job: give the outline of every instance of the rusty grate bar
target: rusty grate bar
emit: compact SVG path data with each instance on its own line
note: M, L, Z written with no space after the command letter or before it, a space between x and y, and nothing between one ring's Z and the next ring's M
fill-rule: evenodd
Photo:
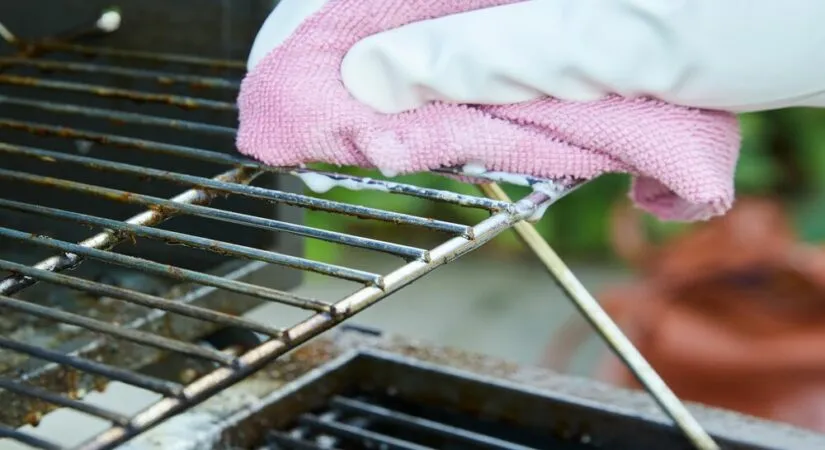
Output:
M183 387L178 384L100 363L79 358L56 351L43 348L35 345L0 337L0 348L6 349L26 354L34 357L102 376L154 392L176 398L184 395Z
M137 60L197 66L209 69L231 69L241 71L246 70L246 65L243 61L227 60L218 60L211 58L204 58L188 55L167 54L93 46L82 45L59 41L47 40L37 44L36 52L57 52L72 53L89 57L105 57L118 60L124 60L128 63L133 63Z
M0 58L0 68L7 66L27 66L46 71L61 72L80 72L109 75L116 75L141 79L153 80L161 84L171 85L177 83L181 83L197 88L218 88L236 90L240 87L240 82L214 77L191 76L165 72L124 68L106 65L77 63L58 61L48 61L17 57Z
M35 87L57 91L75 92L105 97L110 97L138 101L164 104L191 109L204 108L222 111L233 111L237 109L235 103L198 98L194 97L152 93L84 83L57 81L39 78L0 74L0 84L5 84L15 86Z

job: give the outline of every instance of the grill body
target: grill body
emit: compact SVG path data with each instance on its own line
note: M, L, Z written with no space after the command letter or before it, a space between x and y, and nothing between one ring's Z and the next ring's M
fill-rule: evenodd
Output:
M184 450L239 449L261 450L314 449L362 450L367 448L468 450L485 449L514 450L687 450L691 448L645 395L591 381L564 376L543 370L521 366L488 357L345 325L273 364L249 381L223 393L222 400L192 411L190 417L180 416L135 441L129 450L139 450L152 441ZM805 450L825 446L821 435L728 412L690 405L691 410L725 450ZM200 414L212 414L211 424L184 435L180 424L191 423ZM235 402L263 384L272 390L257 394L261 401Z

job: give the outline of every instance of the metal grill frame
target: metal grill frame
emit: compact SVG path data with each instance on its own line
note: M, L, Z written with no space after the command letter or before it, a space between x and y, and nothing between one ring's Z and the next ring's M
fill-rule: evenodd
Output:
M0 237L35 244L59 253L31 267L0 260L0 269L16 274L0 282L0 307L112 336L126 341L211 362L219 368L187 385L165 381L104 363L2 337L0 347L54 363L38 372L37 377L62 366L163 394L165 398L132 418L122 417L12 379L0 379L2 389L113 421L112 427L77 449L89 450L109 449L249 376L273 360L432 271L480 247L499 234L513 227L538 255L564 289L634 371L698 448L718 448L626 339L526 220L576 188L578 181L558 185L554 195L537 191L514 203L495 184L483 187L488 198L457 194L388 181L365 179L332 173L321 174L334 179L360 183L362 187L489 211L492 216L472 226L468 226L250 185L253 180L268 173L299 175L315 172L302 168L269 168L237 156L140 139L2 118L0 127L62 138L80 139L110 146L180 156L230 166L224 173L208 178L0 142L0 153L177 183L190 188L174 198L166 199L60 179L0 169L2 179L67 190L147 207L146 211L123 222L9 200L0 200L0 208L96 226L106 230L77 244L0 226ZM10 296L43 281L228 326L239 326L268 335L271 339L240 356L18 300ZM287 329L276 329L197 306L60 274L90 259L169 277L216 291L221 289L312 311L313 315ZM408 263L384 275L160 229L154 227L179 214L248 225L393 254ZM417 248L205 207L218 196L230 195L417 227L453 236L432 249ZM50 52L155 60L194 65L243 69L243 63L169 54L155 54L86 46L47 39L36 43L18 43L6 28L2 36L23 49L17 56L0 59L0 68L20 65L51 71L90 72L154 80L161 84L189 83L201 88L234 89L238 83L225 79L197 77L92 64L64 63L30 57ZM190 270L110 251L135 236L158 240L253 261L222 276ZM278 265L361 283L364 287L332 304L237 280L266 265ZM0 73L0 84L219 111L235 111L234 103ZM226 135L233 129L139 114L5 96L1 102L58 114L79 114L89 117ZM45 450L63 448L9 427L0 427L0 437L9 437ZM93 27L75 32L75 37L101 33Z
M523 366L494 357L444 347L367 328L344 324L279 359L251 379L249 384L242 382L224 393L225 398L241 395L258 385L269 383L276 387L256 401L242 406L218 399L190 411L194 415L209 412L215 426L200 430L197 438L180 443L178 426L154 430L139 439L144 442L164 442L168 438L182 450L229 448L270 449L263 442L277 443L278 439L266 440L271 431L291 443L302 440L286 437L302 414L320 414L336 396L349 396L354 393L385 394L403 400L470 414L483 410L485 418L543 431L548 430L565 442L588 441L600 448L659 449L686 449L690 447L669 424L669 420L645 393L618 388L594 381L562 375L538 368ZM726 450L805 450L824 447L825 437L817 433L696 404L687 404L690 410ZM515 449L516 445L486 439L486 448Z

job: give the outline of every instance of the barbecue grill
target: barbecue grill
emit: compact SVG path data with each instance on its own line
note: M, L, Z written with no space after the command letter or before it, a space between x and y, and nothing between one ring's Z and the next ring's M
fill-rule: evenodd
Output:
M9 45L0 48L0 276L0 304L6 313L0 320L0 435L36 448L59 449L61 444L19 430L58 406L110 421L112 426L77 448L87 450L112 449L263 370L272 361L435 269L478 248L505 230L515 228L628 364L689 439L698 448L717 448L703 429L671 393L526 220L576 187L574 183L537 191L513 202L495 184L484 188L487 197L457 194L390 181L314 171L304 168L267 168L237 156L233 150L236 92L245 68L242 59L272 2L122 1L119 12L99 13L104 4L96 1L36 0L23 5L0 5L0 35ZM269 432L266 442L247 440L231 448L325 448L303 435L337 435L369 443L384 432L367 429L362 420L335 422L340 414L390 415L401 432L422 405L393 406L395 400L364 388L331 401L328 413L301 417L294 429ZM488 212L490 217L472 225L301 195L301 178L310 177L390 195L415 197ZM407 242L387 242L300 224L303 210L327 212L331 222L345 216L391 223L410 232L398 235L439 235L441 244L429 249ZM399 264L384 274L300 257L302 238L394 255ZM159 400L131 417L83 401L89 392L105 389L113 381L157 394ZM352 294L332 302L289 293L306 271L353 282ZM283 330L239 316L262 302L274 302L307 311L305 319ZM428 420L414 422L431 430L451 428L439 412ZM120 17L126 17L119 33L110 33L119 24L100 20ZM491 448L522 448L501 438ZM387 448L442 448L399 444L398 437ZM503 434L519 433L524 421Z
M636 392L619 391L596 382L562 376L484 356L436 346L345 324L304 346L213 399L171 420L131 442L129 450L172 448L180 450L225 449L281 450L288 449L343 449L385 448L411 450L436 449L454 450L485 449L527 450L532 449L587 450L687 449L691 446L670 425L648 396ZM801 449L823 448L822 436L722 411L691 405L691 409L724 448L734 450Z

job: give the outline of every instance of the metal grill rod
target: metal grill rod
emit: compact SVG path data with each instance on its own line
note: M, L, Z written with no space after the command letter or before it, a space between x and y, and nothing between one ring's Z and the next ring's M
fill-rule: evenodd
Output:
M452 192L429 188L424 188L398 182L365 178L350 175L314 170L309 170L301 168L291 168L284 170L290 175L299 176L310 173L327 177L337 181L349 181L363 185L370 186L376 190L421 198L437 202L448 203L460 206L486 210L490 212L498 212L512 208L512 204L493 200L482 197L471 196Z
M246 377L296 346L326 331L342 321L371 306L388 295L427 274L442 265L450 262L478 248L517 222L531 216L536 210L554 201L542 193L534 193L515 204L511 210L499 212L473 227L473 237L461 236L455 237L431 250L431 261L412 261L384 276L384 290L371 286L365 287L334 304L334 308L341 313L337 316L323 313L316 314L288 329L289 342L279 339L272 339L238 357L244 365L239 369L218 368L184 388L188 402L173 398L164 398L132 418L132 428L114 426L81 446L77 450L91 450L110 449L134 436L137 430L144 430L156 425L165 419L202 401L217 392Z
M81 54L85 56L102 56L132 60L140 59L150 61L183 64L197 66L203 66L213 69L230 69L242 71L246 71L246 63L234 60L223 60L185 55L114 49L105 47L93 47L50 40L48 41L38 42L36 46L38 51L57 51Z
M82 259L76 254L65 254L49 258L37 264L35 268L59 272L60 271L76 267ZM80 246L102 249L108 249L124 241L125 237L117 235L111 232L103 232L81 242ZM16 277L12 276L0 281L0 295L11 295L26 287L30 286L35 283L35 280L23 277ZM128 223L144 225L152 225L161 223L169 218L169 214L156 210L147 210L127 220ZM195 189L191 189L171 199L175 201L185 203L207 203L213 198L214 194ZM215 177L222 180L244 181L248 179L249 174L241 169L233 169ZM4 173L13 175L17 172L3 170Z
M63 447L54 444L47 441L6 426L1 424L0 425L0 438L10 438L29 446L43 450L64 450Z
M56 81L38 78L4 74L0 74L0 84L40 88L60 91L90 94L105 97L118 98L142 102L165 104L186 109L196 109L200 108L221 111L234 112L238 110L235 103L193 97L164 94L159 94L140 91L106 87L108 86L62 81Z
M176 129L195 132L222 135L233 138L237 130L233 128L209 124L129 112L124 112L116 110L38 100L33 100L22 98L0 95L0 104L26 107L55 113L98 118L110 121L143 125L161 126Z
M118 381L171 397L184 399L186 395L183 386L179 384L100 363L25 343L13 340L0 336L0 348L26 354L32 357L63 365L113 380Z
M0 270L10 272L40 281L68 287L102 297L113 298L155 309L163 310L229 327L242 327L269 336L282 336L283 330L264 325L239 317L197 306L179 302L123 288L78 278L7 261L0 259Z
M133 204L138 204L154 209L159 209L171 214L179 213L264 229L270 231L279 231L345 245L377 251L411 259L428 259L426 250L382 241L275 220L198 205L187 204L145 195L69 181L14 172L0 170L0 178L22 181L47 186L57 186L68 190L102 198Z
M12 392L23 395L34 397L55 405L72 409L96 417L103 419L122 426L128 426L129 418L123 415L109 411L85 402L69 398L65 396L56 394L50 391L21 383L5 378L0 377L0 388Z
M391 450L433 450L431 447L423 446L353 426L337 422L330 422L324 421L313 415L306 414L299 416L299 423L302 425L352 439L356 439L361 442L370 447L374 446L379 448Z
M634 375L663 409L683 432L696 448L704 450L718 450L719 446L715 442L688 410L615 323L539 233L532 224L524 222L514 224L514 229L522 240L544 264L554 280L570 299L583 316L588 320L612 351L621 358ZM496 184L479 186L483 193L498 200L509 201L509 196Z
M67 242L43 236L38 236L0 226L0 237L37 245L56 250L76 257L86 257L109 263L158 275L164 277L218 288L308 310L332 313L333 311L329 305L320 301L269 288L224 278L131 256L115 253L97 248Z
M241 245L156 228L137 225L122 222L58 209L33 205L4 199L0 199L0 208L8 209L77 223L97 226L134 236L138 236L162 241L171 244L177 244L224 255L265 262L326 275L346 280L368 284L380 282L380 275L368 272L331 264L318 262L307 259Z
M206 162L231 165L273 173L288 173L297 176L308 173L318 174L339 180L348 180L372 186L377 190L385 191L396 194L410 195L425 199L492 211L498 211L509 208L511 204L482 197L472 196L448 192L391 181L366 179L348 175L297 168L281 168L263 165L259 163L236 155L165 143L70 128L0 118L0 127L64 138L80 139L115 146L195 159ZM209 127L211 133L223 133L220 127L191 122L187 122L131 113L120 113L108 110L96 110L85 107L26 100L11 100L20 104L34 104L38 107L61 110L71 114L78 109L80 114L89 113L101 118L108 117L113 118L123 115L122 120L138 123L148 123L178 129L181 122L192 130L201 131L200 126ZM0 96L0 103L9 98ZM234 136L235 130L230 132Z
M236 364L235 358L213 349L156 335L138 330L127 328L53 308L42 306L37 304L0 295L0 308L4 308L50 320L80 327L92 331L106 334L137 343L163 350L176 352L181 354L211 361L226 366L232 366Z
M341 213L361 218L379 220L386 222L424 227L431 230L455 234L469 233L470 227L444 221L423 218L416 216L345 203L326 200L228 181L189 175L132 165L26 147L0 143L0 152L38 158L47 162L67 162L95 169L138 176L150 177L189 186L195 186L202 189L207 189L229 194L235 194L267 201L329 212ZM3 176L9 178L15 177L19 179L25 176L32 180L39 178L35 175L20 174L4 170ZM58 186L63 180L46 177L39 177L41 179L56 180L51 185ZM255 178L263 173L257 170L251 177Z
M452 426L395 411L350 398L336 397L331 401L331 406L336 409L366 417L382 422L390 423L402 426L407 429L438 435L470 445L474 448L480 448L506 450L535 450L528 447Z
M241 83L222 78L175 74L173 73L126 68L109 65L92 64L57 61L34 60L29 58L11 57L0 57L0 67L21 66L32 67L44 71L56 71L114 75L133 78L153 80L162 85L169 85L181 83L194 88L211 88L235 90L239 89Z

